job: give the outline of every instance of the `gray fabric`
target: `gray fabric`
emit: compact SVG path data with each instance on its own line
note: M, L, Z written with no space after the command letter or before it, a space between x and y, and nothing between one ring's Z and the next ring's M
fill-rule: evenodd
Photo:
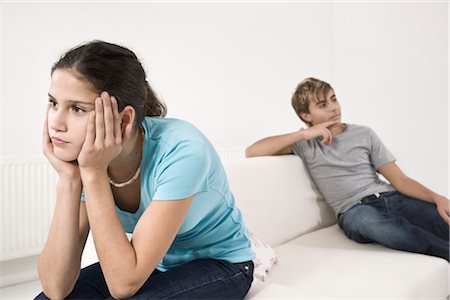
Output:
M334 137L330 145L322 145L319 138L308 140L300 140L291 146L293 153L302 158L312 178L320 191L337 215L344 212L356 204L364 197L368 195L395 190L391 185L381 180L376 172L378 168L387 163L396 160L371 128L347 123L347 128L340 134Z

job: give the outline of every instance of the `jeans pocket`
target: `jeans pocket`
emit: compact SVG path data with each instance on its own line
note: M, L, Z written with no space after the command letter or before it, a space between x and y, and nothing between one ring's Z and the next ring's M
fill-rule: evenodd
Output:
M247 261L249 262L237 263L233 264L239 269L246 278L253 280L254 265L252 261Z

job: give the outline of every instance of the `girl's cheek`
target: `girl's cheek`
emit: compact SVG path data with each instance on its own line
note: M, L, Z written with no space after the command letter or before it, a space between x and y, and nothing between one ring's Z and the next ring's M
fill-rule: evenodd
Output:
M54 118L54 112L51 110L49 110L47 114L47 126L49 134L50 134L52 130L51 129Z
M84 122L78 128L79 132L78 135L80 136L81 144L83 144L86 138L86 133L88 125L88 120L87 120Z

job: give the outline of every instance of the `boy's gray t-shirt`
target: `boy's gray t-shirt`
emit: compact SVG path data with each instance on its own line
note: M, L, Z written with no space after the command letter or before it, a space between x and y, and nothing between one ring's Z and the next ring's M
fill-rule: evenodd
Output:
M347 124L347 128L340 134L334 137L331 144L325 145L320 144L321 137L309 140L299 140L291 146L293 153L301 157L316 185L326 200L334 210L337 215L344 212L356 204L364 197L373 194L396 190L391 185L379 179L376 170L383 165L396 159L385 146L373 130L369 127L351 124Z

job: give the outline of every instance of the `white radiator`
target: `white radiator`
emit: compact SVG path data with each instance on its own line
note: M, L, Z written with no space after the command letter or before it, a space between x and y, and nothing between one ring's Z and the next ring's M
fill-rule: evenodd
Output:
M56 173L43 155L33 156L15 156L1 157L1 221L2 231L0 261L4 261L39 254L46 240L50 225L54 208L57 177ZM217 148L219 155L223 161L242 159L245 155L242 147Z
M1 251L0 261L4 261L38 254L44 245L49 228L55 200L55 186L57 178L56 173L43 155L37 155L33 156L1 156Z

